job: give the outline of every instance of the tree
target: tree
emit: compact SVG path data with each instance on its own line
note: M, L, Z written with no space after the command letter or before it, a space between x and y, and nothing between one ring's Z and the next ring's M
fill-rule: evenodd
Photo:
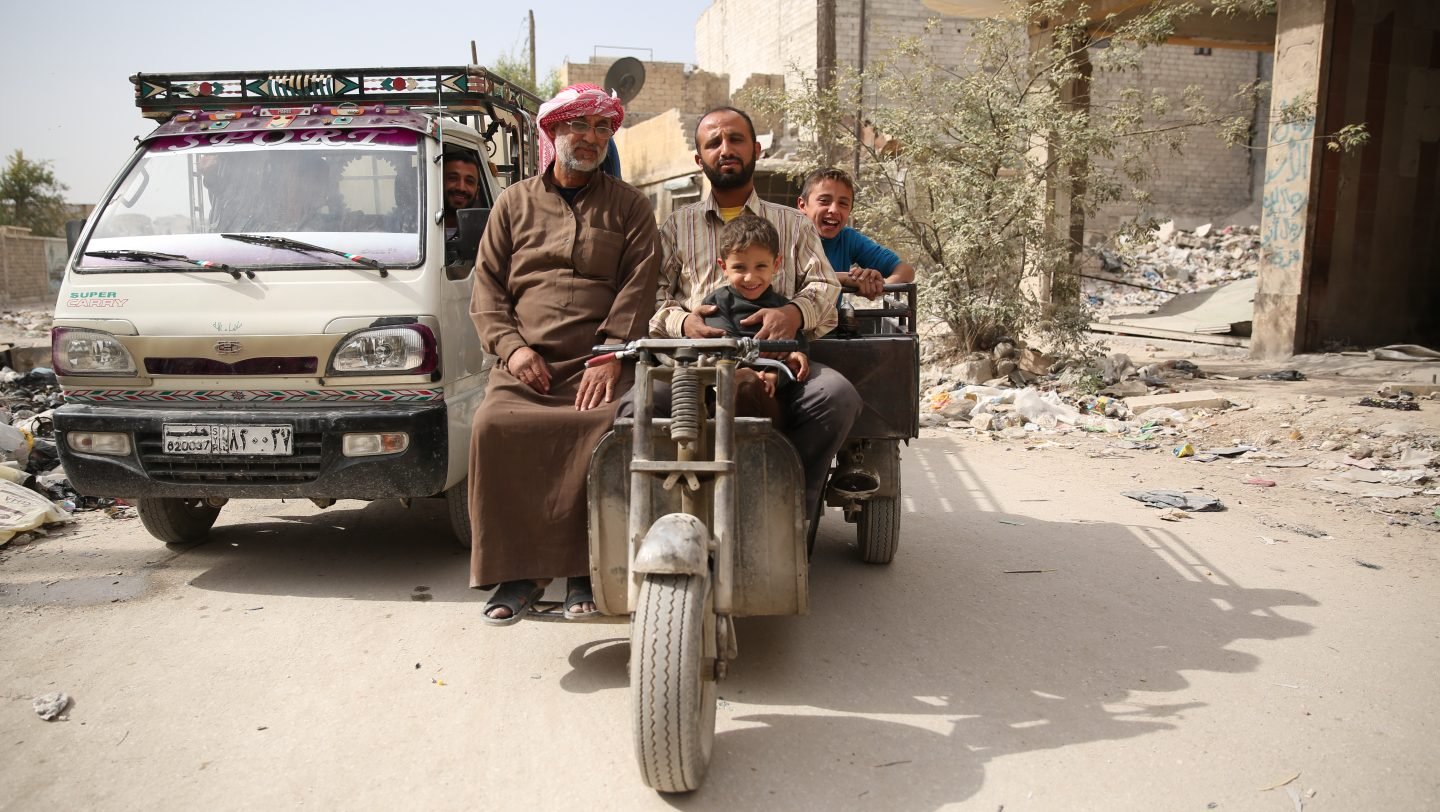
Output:
M558 68L552 67L538 84L530 79L528 61L507 53L498 55L489 67L492 72L534 93L543 100L549 99L560 91L560 77Z
M809 79L795 92L758 92L746 101L762 111L785 116L789 127L803 135L799 158L806 165L834 162L836 155L860 154L855 220L869 234L898 251L922 271L921 302L926 314L946 322L964 350L990 347L1002 336L1037 334L1062 354L1084 350L1090 317L1076 292L1080 244L1067 227L1057 227L1057 213L1093 216L1099 207L1126 198L1145 200L1144 182L1165 150L1182 150L1189 130L1213 127L1232 145L1247 142L1263 85L1243 85L1219 108L1192 88L1176 100L1156 91L1129 86L1102 98L1090 96L1092 74L1134 72L1147 48L1164 43L1180 19L1199 12L1191 3L1154 3L1127 20L1078 18L1071 0L1012 0L1009 18L973 21L968 51L960 67L939 64L921 39L901 40L861 76L843 71L824 89ZM1270 0L1226 0L1223 13L1249 13ZM1136 236L1149 225L1135 222L1118 235ZM854 115L863 100L873 100L858 125Z
M22 150L16 150L7 160L6 166L0 174L0 225L13 225L27 227L37 236L64 236L64 222L69 218L69 208L64 199L65 185L57 181L50 167L50 161L31 161L25 158Z

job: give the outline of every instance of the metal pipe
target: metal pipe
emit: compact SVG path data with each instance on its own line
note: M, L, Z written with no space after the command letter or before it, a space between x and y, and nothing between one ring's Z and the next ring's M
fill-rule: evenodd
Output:
M718 472L714 476L712 520L712 535L715 540L715 611L723 616L733 614L733 594L736 575L735 570L736 546L739 542L737 534L736 472ZM737 364L732 358L718 361L717 368L714 461L734 462L736 456L734 415L734 375Z
M640 541L648 530L652 518L651 491L651 474L632 470L630 476L629 544L627 563L628 586L627 591L627 613L633 613L637 604L639 587L634 568L635 557ZM653 403L653 377L656 370L650 363L651 359L642 353L637 365L634 404L634 423L632 429L632 460L649 461L653 455L652 421Z

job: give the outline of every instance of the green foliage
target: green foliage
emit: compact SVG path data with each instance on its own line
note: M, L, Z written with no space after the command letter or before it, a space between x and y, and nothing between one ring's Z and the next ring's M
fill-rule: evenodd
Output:
M558 68L552 67L538 84L530 79L529 61L508 53L499 55L493 60L489 68L492 72L529 90L543 100L549 99L560 91L560 76Z
M7 160L5 168L0 174L0 225L11 225L29 227L35 236L64 236L64 222L69 218L69 208L64 199L65 185L57 181L50 167L50 161L31 161L25 158L21 150L16 150Z
M1200 128L1216 132L1228 145L1248 145L1265 85L1247 82L1226 99L1209 99L1195 86L1171 97L1133 79L1148 48L1165 43L1181 21L1202 11L1194 2L1153 3L1129 17L1085 20L1089 8L1066 0L1011 0L1006 18L972 21L968 51L959 67L937 63L922 38L900 40L861 76L840 71L829 89L808 79L797 92L759 91L745 101L761 113L784 116L788 130L803 139L798 157L803 166L838 163L849 169L854 152L860 153L855 225L911 262L921 273L921 303L927 315L944 320L967 349L987 348L1000 336L1035 334L1059 354L1088 352L1090 316L1077 293L1079 250L1062 215L1093 217L1100 207L1122 201L1147 203L1146 180L1154 174L1158 160L1183 149L1189 133ZM1221 14L1265 13L1273 0L1229 0L1216 8ZM1363 127L1334 134L1339 143L1354 145L1364 141ZM1124 225L1112 238L1140 236L1151 223ZM862 109L865 117L858 128L854 112ZM1091 94L1092 75L1103 93Z

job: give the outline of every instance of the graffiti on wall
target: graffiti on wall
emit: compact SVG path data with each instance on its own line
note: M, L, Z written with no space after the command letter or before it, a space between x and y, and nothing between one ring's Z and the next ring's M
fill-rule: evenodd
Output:
M1289 268L1301 262L1310 183L1311 163L1314 145L1315 120L1313 115L1301 119L1277 122L1271 126L1269 136L1269 153L1265 177L1265 192L1263 198L1262 258L1274 267Z

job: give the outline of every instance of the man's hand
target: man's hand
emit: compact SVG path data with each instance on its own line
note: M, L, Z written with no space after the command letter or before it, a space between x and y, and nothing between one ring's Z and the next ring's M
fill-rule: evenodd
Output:
M587 367L583 373L575 401L575 408L580 411L594 409L612 400L614 385L621 373L621 362L616 358L605 363Z
M772 339L777 340L792 340L802 326L803 320L798 306L790 303L778 308L763 308L740 322L742 326L760 325L754 338L762 340Z
M511 375L540 394L549 394L551 375L548 366L537 352L528 347L519 347L505 360L505 367Z
M807 354L800 352L793 352L788 354L785 362L790 368L795 375L796 380L802 382L807 379L810 369Z
M886 278L875 269L853 268L848 272L838 275L843 288L855 291L859 295L872 300L877 298L882 294Z
M713 314L718 308L714 305L706 305L702 304L696 306L692 312L686 316L683 326L684 337L693 338L713 338L724 337L726 333L723 329L712 327L704 323L704 317Z

